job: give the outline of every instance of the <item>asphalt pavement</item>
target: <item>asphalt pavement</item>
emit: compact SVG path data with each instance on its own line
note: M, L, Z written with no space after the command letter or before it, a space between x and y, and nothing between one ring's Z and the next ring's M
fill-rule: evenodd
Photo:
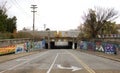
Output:
M18 58L13 60L7 61L3 63L0 63L0 73L120 73L120 62L115 61L101 57L100 57L93 55L89 54L74 50L57 49L53 50L49 50L37 53L27 56Z

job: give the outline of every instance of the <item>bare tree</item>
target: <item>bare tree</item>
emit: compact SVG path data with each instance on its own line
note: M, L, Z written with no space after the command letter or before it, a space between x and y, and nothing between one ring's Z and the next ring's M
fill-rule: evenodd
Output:
M99 31L100 31L102 27L106 25L107 22L111 22L118 17L118 12L114 10L116 9L112 8L103 8L97 7L93 10L94 9L89 9L89 12L83 16L84 20L84 29L85 27L84 31L88 34L89 34L91 38L96 38L96 36L97 36Z

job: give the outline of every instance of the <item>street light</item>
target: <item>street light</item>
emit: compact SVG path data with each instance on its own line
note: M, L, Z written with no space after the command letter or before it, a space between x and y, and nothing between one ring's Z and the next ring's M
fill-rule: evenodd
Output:
M48 49L50 49L50 29L48 27L46 30L48 33Z

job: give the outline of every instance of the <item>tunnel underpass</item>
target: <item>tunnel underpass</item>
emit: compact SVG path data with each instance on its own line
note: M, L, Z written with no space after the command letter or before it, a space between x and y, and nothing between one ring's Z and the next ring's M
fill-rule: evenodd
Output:
M50 42L50 49L72 49L73 47L73 42L69 41L70 42ZM48 49L48 43L46 43L45 46L46 49ZM77 43L74 43L74 48L77 48Z

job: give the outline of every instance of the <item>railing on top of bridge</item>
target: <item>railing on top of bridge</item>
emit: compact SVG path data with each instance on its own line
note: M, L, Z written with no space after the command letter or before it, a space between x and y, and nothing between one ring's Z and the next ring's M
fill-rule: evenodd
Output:
M15 44L24 43L28 41L29 41L33 40L29 38L22 38L18 39L0 39L0 47L11 45Z
M100 40L105 42L109 42L118 43L119 45L120 41L120 34L107 34L105 35L98 35L97 41L98 40Z

